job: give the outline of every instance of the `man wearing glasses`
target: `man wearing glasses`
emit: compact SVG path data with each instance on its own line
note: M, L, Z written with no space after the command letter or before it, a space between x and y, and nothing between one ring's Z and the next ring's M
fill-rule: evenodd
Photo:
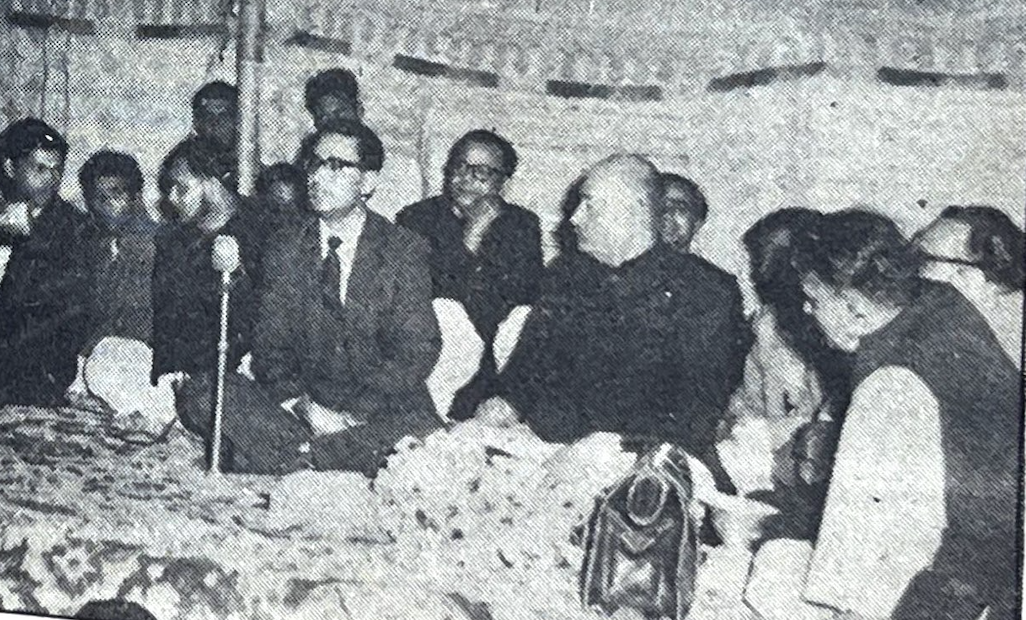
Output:
M392 446L405 435L422 436L440 425L425 383L439 354L442 339L432 307L427 244L413 233L392 224L366 208L365 201L373 192L385 153L375 133L361 124L338 123L317 132L306 144L300 160L305 171L314 220L278 232L269 240L264 265L266 279L254 339L252 371L257 383L236 380L226 394L224 433L231 446L234 471L258 473L283 473L308 465L320 470L350 470L370 473L380 467Z
M924 260L921 275L928 279L951 284L979 310L1009 357L1017 366L1022 367L1023 343L1022 330L1024 266L1022 261L1024 240L1022 230L1004 213L990 206L956 206L946 207L936 220L916 235L915 240Z
M444 170L443 194L408 206L397 215L397 223L424 236L431 245L431 273L434 297L461 301L486 346L483 365L477 378L458 396L449 416L455 419L470 418L479 398L475 394L483 390L494 375L492 346L497 327L515 306L534 302L544 267L541 245L540 225L537 216L523 208L505 201L502 196L505 184L515 172L518 160L514 147L504 138L490 131L474 130L459 138L450 150Z

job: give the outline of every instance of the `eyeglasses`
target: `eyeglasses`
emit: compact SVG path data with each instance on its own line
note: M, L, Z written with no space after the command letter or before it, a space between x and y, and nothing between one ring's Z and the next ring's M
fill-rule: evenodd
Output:
M354 169L361 172L363 169L360 163L334 157L322 158L315 156L308 161L307 166L307 171L315 171L323 168L327 168L333 172L339 172L345 170Z
M504 171L494 167L483 164L470 164L466 162L461 162L454 165L451 169L452 176L463 176L472 175L475 180L484 182L499 177L505 176Z

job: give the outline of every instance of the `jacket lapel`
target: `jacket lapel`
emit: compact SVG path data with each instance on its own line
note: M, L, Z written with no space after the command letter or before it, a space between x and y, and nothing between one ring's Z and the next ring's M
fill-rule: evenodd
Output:
M380 216L368 210L364 227L357 244L356 254L347 285L346 307L356 313L361 314L373 307L379 272L384 259L384 254L387 243L387 233L388 223Z

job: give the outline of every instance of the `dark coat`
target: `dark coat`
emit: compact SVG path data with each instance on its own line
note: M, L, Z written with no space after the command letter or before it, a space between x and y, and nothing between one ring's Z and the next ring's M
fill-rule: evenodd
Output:
M90 217L58 198L41 213L34 223L32 236L25 238L1 238L0 245L11 245L12 251L0 288L0 403L49 404L59 399L76 376L77 357L88 337L91 280L87 265L85 241L92 227Z
M415 234L391 224L369 211L348 281L345 307L339 312L326 307L322 299L320 276L322 263L318 221L277 233L269 242L264 257L265 283L255 337L253 370L258 380L279 402L305 393L321 405L367 419L367 424L345 432L316 439L313 446L315 465L320 469L368 469L368 461L376 459L405 435L420 435L441 425L425 383L438 358L442 340L432 305L427 244Z
M153 317L152 346L154 353L152 380L165 373L182 371L191 374L215 373L217 368L217 350L220 328L220 274L212 268L211 253L214 238L219 234L235 236L239 240L242 268L232 276L229 323L229 370L233 371L245 353L249 350L255 304L251 281L248 275L252 248L247 229L236 216L215 235L205 235L193 226L174 224L167 226L156 235L152 288Z
M142 220L130 229L113 231L101 226L95 227L87 243L88 265L93 284L92 294L90 335L85 354L103 337L116 336L150 343L153 319L151 294L154 259L154 236L156 225ZM112 250L114 242L118 251Z
M510 402L537 434L547 441L570 442L596 431L616 432L637 440L673 442L703 457L714 441L714 430L743 370L746 340L740 293L734 278L702 259L658 247L615 269L579 252L561 255L553 265L542 295L525 324L519 343L500 379L500 395Z
M1021 472L1021 378L982 316L971 303L950 285L922 282L920 294L889 325L862 340L856 355L855 376L856 386L881 367L909 368L928 386L938 402L944 460L947 525L931 568L923 572L910 586L893 617L897 618L950 617L937 611L951 579L976 587L975 595L992 604L1016 589L1017 525Z
M441 195L405 207L397 216L396 222L427 239L431 248L430 260L433 295L437 298L447 298L462 302L472 322L486 343L490 343L500 322L518 305L534 303L544 270L539 219L536 215L519 206L505 203L502 211L486 232L477 254L469 252L463 242L464 224L454 213L450 202Z

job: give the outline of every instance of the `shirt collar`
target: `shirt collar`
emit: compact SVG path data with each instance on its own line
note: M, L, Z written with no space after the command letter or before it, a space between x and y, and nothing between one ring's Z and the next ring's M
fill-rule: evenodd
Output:
M365 208L358 206L336 225L331 227L323 220L319 219L318 224L320 239L320 244L322 256L327 254L328 239L333 236L339 238L342 243L342 247L347 247L355 244L362 232L367 216Z

